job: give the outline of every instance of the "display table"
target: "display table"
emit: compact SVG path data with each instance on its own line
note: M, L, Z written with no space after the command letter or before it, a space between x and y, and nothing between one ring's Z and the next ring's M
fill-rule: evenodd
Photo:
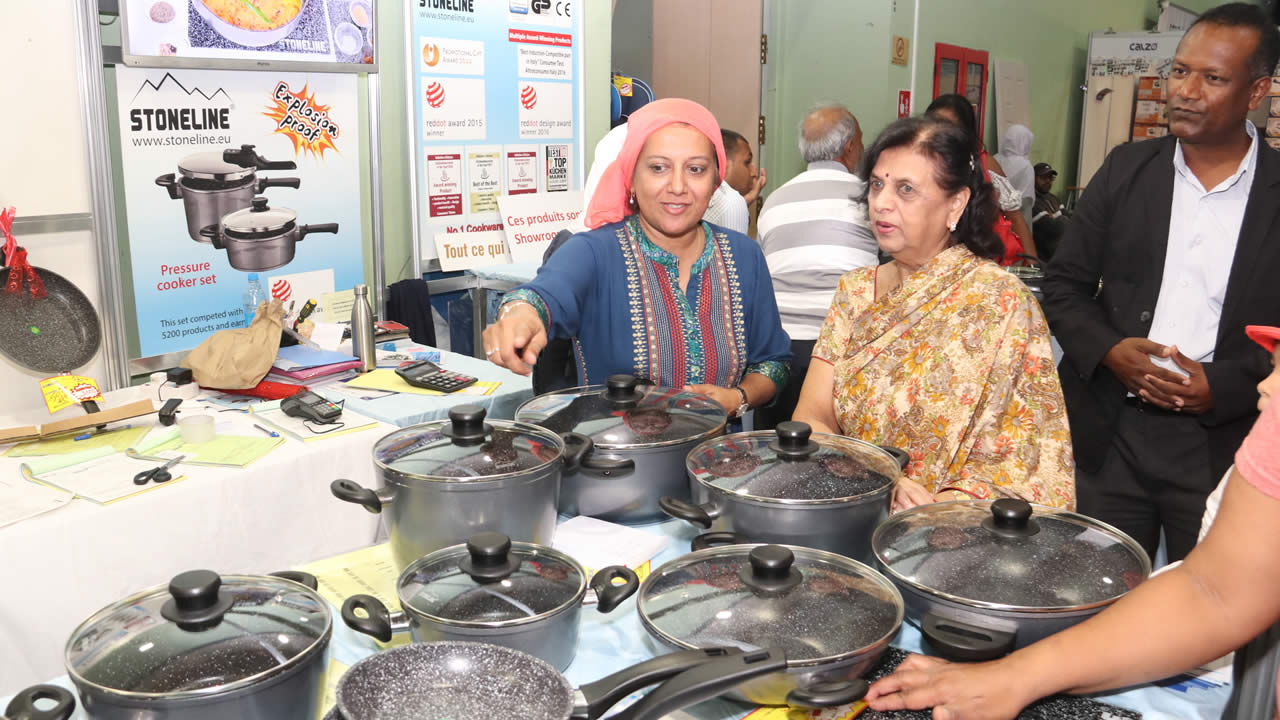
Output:
M146 587L164 583L179 572L203 567L225 573L245 572L266 573L374 543L379 517L334 499L328 488L333 479L345 477L365 486L377 486L370 454L374 443L394 428L382 425L308 444L290 439L244 469L179 465L171 471L184 480L104 506L79 498L56 510L0 529L0 679L0 694L9 694L26 685L63 673L63 646L76 625L97 609ZM251 416L237 412L218 413L219 433L230 423L236 434L255 435ZM13 478L26 458L0 457L0 473ZM128 391L107 394L107 407L123 402L117 398L138 399ZM135 425L156 423L156 414L128 421Z
M630 599L610 614L604 615L588 610L582 613L583 622L577 655L565 674L576 687L658 654L634 610L635 599ZM1207 720L1219 718L1229 695L1230 687L1196 681L1175 686L1145 685L1125 691L1095 696L1098 701L1141 712L1145 720ZM331 649L331 659L348 666L377 651L377 645L371 638L351 631L343 625L334 608L335 628ZM654 567L689 551L689 542L697 532L683 522L669 521L639 527L646 531L668 536L670 540L666 549L653 561ZM738 720L753 711L752 707L725 700L711 700L668 717L680 720ZM921 651L920 634L912 625L905 624L892 645L911 651ZM73 689L68 678L59 671L60 676L51 682ZM11 693L20 688L7 686L5 692ZM78 710L74 718L85 718L84 713ZM8 701L0 699L0 709ZM24 652L28 646L18 646Z
M344 387L338 392L330 392L334 385L321 385L315 390L334 401L345 400L348 407L358 413L385 423L402 427L446 418L450 408L460 404L474 404L485 408L489 418L512 419L517 407L533 396L531 377L518 375L489 361L441 350L440 365L446 369L476 377L480 380L501 383L490 395L452 395L432 396L407 393L387 394L377 391L363 391L354 387Z

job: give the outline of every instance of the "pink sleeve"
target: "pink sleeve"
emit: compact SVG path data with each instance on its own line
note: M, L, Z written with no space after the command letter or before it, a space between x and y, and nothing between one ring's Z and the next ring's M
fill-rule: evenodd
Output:
M1260 416L1236 454L1235 466L1246 481L1265 494L1273 498L1280 499L1280 402L1272 402Z

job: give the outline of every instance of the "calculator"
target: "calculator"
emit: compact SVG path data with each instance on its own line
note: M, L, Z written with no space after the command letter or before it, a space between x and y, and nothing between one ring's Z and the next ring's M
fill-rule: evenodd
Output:
M413 386L445 393L450 393L469 386L477 382L477 378L454 372L445 370L431 361L424 360L407 364L397 368L396 373L408 383Z

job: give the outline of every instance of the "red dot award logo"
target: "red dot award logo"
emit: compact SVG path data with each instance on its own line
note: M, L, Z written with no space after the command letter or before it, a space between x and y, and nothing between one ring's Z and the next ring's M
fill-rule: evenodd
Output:
M426 89L426 99L429 105L433 108L439 108L443 105L445 98L445 94L443 86L437 82L430 82Z
M533 109L537 103L537 96L536 92L532 86L526 85L521 90L520 97L520 101L523 107L527 110Z
M292 296L292 289L290 284L287 280L277 279L271 284L271 297L282 302L287 302Z

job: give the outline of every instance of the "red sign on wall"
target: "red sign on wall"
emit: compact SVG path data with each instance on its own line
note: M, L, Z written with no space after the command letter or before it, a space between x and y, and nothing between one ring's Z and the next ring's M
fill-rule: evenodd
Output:
M911 94L910 90L898 90L897 117L900 119L905 118L910 116L911 108Z

